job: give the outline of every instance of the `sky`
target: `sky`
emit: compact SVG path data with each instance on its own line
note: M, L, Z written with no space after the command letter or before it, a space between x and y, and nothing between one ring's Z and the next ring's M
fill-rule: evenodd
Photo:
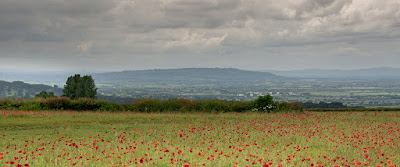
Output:
M0 71L45 72L79 71L90 72L201 67L239 68L249 70L286 70L309 69L357 69L383 67L400 67L400 0L226 0L33 0L0 0Z

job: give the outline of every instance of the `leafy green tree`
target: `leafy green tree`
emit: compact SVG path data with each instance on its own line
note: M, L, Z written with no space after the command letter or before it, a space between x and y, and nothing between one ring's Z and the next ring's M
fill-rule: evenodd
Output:
M69 76L67 80L63 90L64 96L66 96L70 98L71 99L76 99L85 97L88 98L96 98L97 90L94 81L91 76L86 75L82 77L78 74L73 75L75 76Z
M265 95L267 96L260 96L255 100L253 104L254 104L254 108L259 111L263 111L270 112L275 108L275 105L273 101L273 97L269 95Z
M50 92L42 91L36 95L35 94L35 98L47 98L56 97L53 92Z

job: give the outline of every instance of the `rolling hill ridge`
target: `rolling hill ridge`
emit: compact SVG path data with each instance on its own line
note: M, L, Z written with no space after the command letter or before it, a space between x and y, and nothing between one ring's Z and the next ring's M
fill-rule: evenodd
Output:
M161 69L149 70L127 71L118 72L102 73L98 73L92 75L96 82L97 83L106 84L147 83L158 84L156 83L177 84L184 84L188 83L197 84L208 84L241 83L256 82L273 81L285 79L286 78L267 72L261 72L241 70L232 68L186 68L182 69Z

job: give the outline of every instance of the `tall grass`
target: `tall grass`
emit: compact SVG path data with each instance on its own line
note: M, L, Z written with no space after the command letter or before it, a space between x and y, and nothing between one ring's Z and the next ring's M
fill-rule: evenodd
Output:
M284 113L224 113L220 114L200 113L189 113L185 114L175 113L93 112L61 111L57 112L47 111L38 112L24 111L0 111L0 166L31 166L35 167L74 166L180 166L216 166L220 167L245 166L257 167L266 166L325 166L329 167L338 166L377 166L394 167L400 164L400 133L399 129L400 121L400 112L362 113L349 113L317 112L288 114Z

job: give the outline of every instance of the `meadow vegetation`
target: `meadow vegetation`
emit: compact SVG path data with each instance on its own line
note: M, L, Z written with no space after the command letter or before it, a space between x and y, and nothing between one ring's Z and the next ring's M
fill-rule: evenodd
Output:
M161 166L295 166L395 166L400 164L400 112L318 112L272 113L251 112L241 113L224 113L216 114L195 112L186 114L169 112L165 113L122 112L54 111L17 111L1 110L0 115L0 166ZM173 110L178 102L185 103L189 101L170 101L169 107Z

